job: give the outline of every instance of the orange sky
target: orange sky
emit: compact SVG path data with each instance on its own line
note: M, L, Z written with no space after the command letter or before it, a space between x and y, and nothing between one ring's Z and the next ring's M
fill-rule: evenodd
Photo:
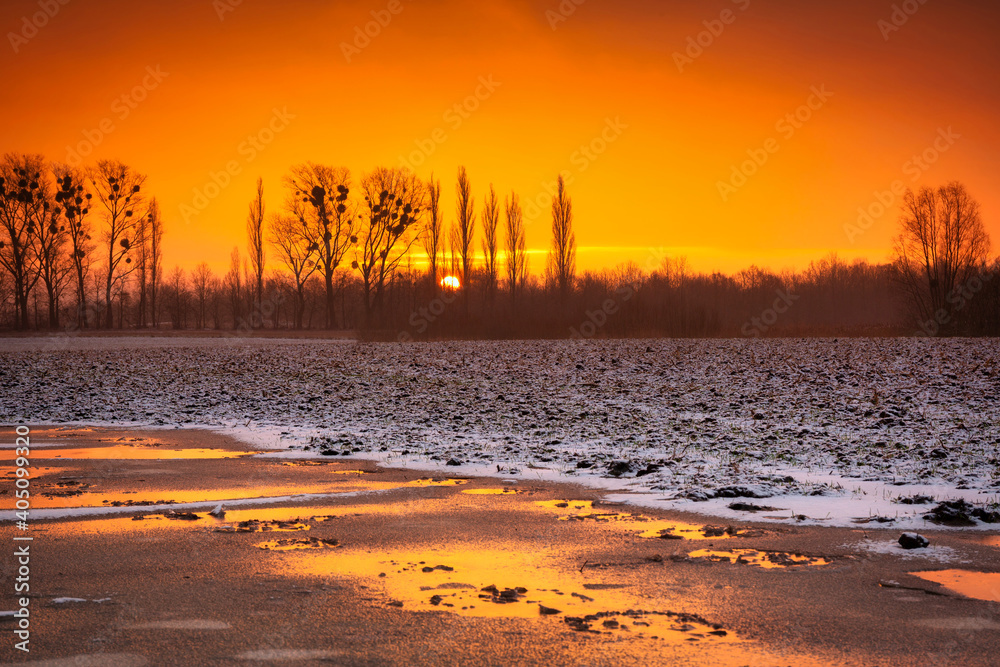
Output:
M285 197L280 180L290 165L309 160L364 170L409 159L420 176L441 176L448 220L454 219L454 178L459 164L467 166L479 204L489 185L546 204L545 185L563 170L571 180L581 270L632 260L643 266L658 263L662 253L687 256L694 269L732 271L750 264L797 268L830 252L884 260L896 228L896 205L851 239L845 229L895 181L914 186L960 179L982 203L985 222L1000 250L1000 196L994 187L1000 132L996 123L1000 86L1000 10L993 3L929 0L884 38L894 3L851 0L823 3L734 0L657 2L581 0L569 16L559 15L560 1L511 0L499 2L413 1L367 1L176 0L162 3L116 0L41 0L60 9L33 34L23 19L41 11L39 0L0 4L3 143L0 150L40 152L61 162L98 127L112 127L86 159L121 158L149 175L147 192L157 196L167 221L166 262L189 268L201 260L223 269L234 244L244 248L245 215L258 176L263 176L269 208L276 211ZM345 57L344 48L373 17L371 11L392 17L367 46ZM751 155L768 159L739 187L721 194L719 184ZM194 197L231 161L240 172L212 199L196 203ZM528 224L528 246L541 250L550 242L547 208ZM676 58L700 32L705 48L679 69ZM924 168L910 161L937 142L945 151ZM272 124L278 130L259 151L246 140ZM144 99L127 107L120 96L145 83ZM805 122L777 122L798 110ZM460 115L452 109L468 98L471 109ZM411 160L421 144L434 152ZM587 157L579 149L594 142L595 152ZM825 101L813 95L813 88L831 93ZM541 269L542 255L534 254L531 268ZM208 204L195 215L183 206Z

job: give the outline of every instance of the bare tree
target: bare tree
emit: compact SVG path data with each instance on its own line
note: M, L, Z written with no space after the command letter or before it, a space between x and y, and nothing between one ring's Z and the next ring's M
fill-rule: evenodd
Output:
M418 228L425 201L425 183L413 175L399 168L380 167L362 177L361 186L364 202L360 223L359 235L351 238L358 246L358 256L351 266L360 271L364 289L364 302L368 326L372 324L372 317L381 307L386 286L403 257L407 255L419 236Z
M485 263L486 295L488 301L492 301L496 294L499 273L497 261L498 251L498 236L499 210L498 198L492 183L484 205L482 218L484 237L482 245Z
M229 299L233 328L238 328L239 323L243 316L243 312L242 308L244 293L244 286L241 271L241 259L238 247L234 247L231 253L230 263L230 267L224 279L224 285Z
M558 177L557 193L552 204L552 221L553 243L550 259L551 269L564 302L572 288L575 275L576 244L575 235L573 231L572 202L566 191L563 176Z
M258 178L255 199L251 202L247 219L248 253L253 273L254 283L253 302L259 306L263 299L263 277L265 269L264 229L265 207L263 196L262 178Z
M449 228L448 239L450 272L451 276L458 276L461 272L461 235L457 223L453 223Z
M911 189L904 195L901 231L895 242L895 266L900 280L920 318L952 319L949 306L951 301L986 263L990 247L990 239L981 219L979 203L970 196L962 183L954 181L935 190L925 187L915 194Z
M15 311L15 321L19 329L29 329L28 303L29 295L40 277L38 250L36 240L36 233L39 227L47 223L48 207L44 187L44 158L39 155L12 154L6 154L0 167L0 264L11 274L14 283Z
M441 186L440 181L435 181L432 174L428 187L429 202L427 226L423 235L423 243L429 262L428 274L430 279L432 293L437 294L439 275L438 260L443 251L442 242L443 219L440 210L440 200Z
M471 194L471 187L465 167L461 165L459 169L456 189L457 193L457 225L459 244L458 248L462 267L462 286L466 313L468 315L470 278L473 265L473 240L475 228L474 200Z
M191 280L197 302L196 319L196 328L200 330L206 328L206 317L207 305L210 293L213 287L214 277L210 268L207 262L202 262L195 267L192 273Z
M139 300L137 305L138 315L138 325L141 329L147 326L150 244L149 233L150 233L148 215L137 216L133 237L133 252L136 280L139 292Z
M49 210L49 220L36 228L39 271L46 290L48 310L48 327L59 328L59 314L61 297L66 280L70 273L72 265L65 249L68 239L66 227L61 218L59 207L51 206ZM48 200L48 192L44 195ZM42 188L47 191L47 187Z
M102 235L107 263L104 281L104 291L106 311L106 327L110 329L114 324L112 306L112 291L132 270L132 260L129 256L135 230L134 208L141 203L141 188L147 178L119 161L101 160L91 175L98 200L102 204L104 222ZM123 263L127 268L120 269Z
M299 217L286 215L273 215L269 222L270 232L269 241L277 250L279 257L291 273L294 280L296 296L294 314L294 325L296 329L302 329L305 307L305 287L308 280L321 265L319 259L320 247L313 239L307 224Z
M83 174L66 167L56 166L57 186L55 197L57 213L61 213L65 222L69 243L69 252L76 284L76 293L77 327L84 328L88 325L86 288L86 277L89 272L91 255L95 247L92 241L89 217L92 194L87 191Z
M289 207L306 225L319 249L319 255L326 291L326 328L331 329L335 328L335 294L334 275L345 254L352 243L351 239L354 234L355 212L349 200L350 172L346 167L330 167L309 162L292 168L291 174L286 180L290 188L306 206Z
M159 326L159 314L157 298L162 279L162 248L163 222L160 216L159 207L155 196L151 201L147 210L146 216L148 227L149 257L148 261L149 269L149 294L151 322L154 328Z
M169 284L171 295L171 315L172 325L174 329L182 329L186 327L186 317L188 308L189 296L187 289L187 281L183 269L176 265L170 276Z
M518 290L523 287L527 274L526 236L523 220L523 214L518 195L512 192L510 197L505 200L506 242L506 269L508 289L512 303L516 302Z

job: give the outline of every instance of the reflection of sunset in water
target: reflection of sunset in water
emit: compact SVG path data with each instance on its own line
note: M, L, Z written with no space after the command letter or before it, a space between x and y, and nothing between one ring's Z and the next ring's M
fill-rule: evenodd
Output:
M356 548L298 551L282 554L279 572L325 577L360 579L364 586L380 589L386 597L380 604L409 611L450 613L477 618L528 618L540 623L555 623L584 635L601 634L619 640L648 641L650 664L672 664L660 650L681 651L672 655L690 660L690 664L725 667L765 664L791 664L807 667L829 664L806 656L771 656L762 648L707 618L686 612L691 602L682 598L652 596L647 587L635 586L605 571L569 568L564 554L551 554L530 549L526 545L501 542L471 545L451 544L437 549L395 550L374 553Z
M58 474L62 475L70 473L75 473L83 470L82 468L66 466L67 467L31 466L31 479L37 479L46 475L54 474ZM9 476L13 477L16 473L16 468L9 466L0 466L0 475Z
M58 449L43 448L31 450L31 459L54 459L58 458L71 460L88 459L116 460L127 459L217 459L238 458L252 455L252 452L240 452L218 449L193 448L189 449L167 449L125 446L64 448ZM0 451L0 461L9 461L14 459L15 450Z
M339 546L338 540L310 537L308 538L288 538L269 541L258 544L257 547L264 550L279 551L287 551L313 549L319 549L335 548Z
M956 569L949 570L912 572L913 575L940 584L947 589L971 598L996 602L1000 602L1000 573L987 573Z
M82 485L78 493L73 492L76 487L64 487L46 485L38 490L32 505L37 508L118 507L189 503L234 500L291 496L306 494L345 493L368 490L398 488L400 484L353 480L348 482L328 483L294 484L271 486L256 485L243 487L175 490L169 489L131 492L119 491L106 492L89 490Z
M407 483L407 485L424 487L431 486L455 486L467 484L470 480L469 479L455 478L421 478Z
M757 566L763 569L774 569L797 566L816 566L827 565L830 561L823 558L780 552L772 552L749 549L735 549L728 551L722 551L705 549L691 552L687 555L691 558L703 558L713 561Z
M711 526L656 519L637 514L613 512L602 512L594 508L592 500L550 500L548 501L537 501L535 505L561 513L560 521L584 521L593 522L599 525L609 525L616 528L639 532L639 537L650 538L699 540L720 539L762 532L754 529L740 530L731 530L724 526Z
M501 618L534 618L550 615L569 625L581 623L604 632L620 631L682 642L693 640L726 644L737 640L732 634L692 617L679 618L668 614L668 609L651 609L650 599L626 584L606 580L607 575L581 572L559 566L552 556L535 552L515 544L488 544L469 547L456 545L434 550L397 550L375 553L355 549L305 554L290 554L287 563L294 571L310 575L360 577L383 588L390 601L402 602L404 610L445 611L467 616ZM626 613L640 608L643 612Z
M471 495L515 495L520 492L516 489L508 488L480 488L464 490L460 493Z

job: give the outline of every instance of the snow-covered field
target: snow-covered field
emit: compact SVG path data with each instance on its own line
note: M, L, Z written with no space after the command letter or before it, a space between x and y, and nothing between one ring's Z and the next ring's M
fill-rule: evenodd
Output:
M1000 497L1000 340L916 339L542 341L377 344L315 340L144 338L0 339L0 422L221 427L269 450L310 447L309 456L350 454L453 474L498 473L512 478L574 480L613 490L647 492L642 502L746 519L803 520L843 525L866 518L894 519L871 526L927 526L920 516L934 505L900 503L900 499L919 494L941 499L960 497L987 508ZM728 507L736 501L774 508L753 513Z

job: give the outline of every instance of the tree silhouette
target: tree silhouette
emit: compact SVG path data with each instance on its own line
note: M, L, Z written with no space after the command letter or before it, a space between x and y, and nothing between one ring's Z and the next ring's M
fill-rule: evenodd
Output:
M15 320L19 329L26 330L30 325L28 310L29 295L40 277L37 237L38 228L47 223L49 205L43 188L44 178L44 157L36 155L6 154L0 167L0 258L0 263L11 275L14 281L15 305Z
M47 321L50 328L59 328L59 306L65 281L70 273L72 265L65 253L68 237L66 226L62 219L60 208L49 203L48 183L46 179L41 189L45 198L49 218L36 228L39 271L47 293L48 317Z
M191 276L191 281L197 303L196 318L196 328L200 330L206 328L206 308L211 291L214 287L216 280L207 262L201 262L194 269Z
M498 240L499 206L496 193L491 183L489 192L485 201L482 217L482 223L484 235L482 246L484 257L485 281L485 291L488 302L492 302L496 292L498 279L498 267L497 263L498 247Z
M148 260L149 270L149 294L151 322L154 328L159 326L159 310L158 297L162 280L162 247L163 223L155 196L150 202L145 216L148 230L149 256Z
M335 326L335 307L334 274L352 243L350 239L354 236L355 214L349 198L350 171L343 167L331 167L310 162L292 168L290 176L285 180L306 206L290 208L306 225L319 249L319 260L322 268L326 293L326 327L332 330Z
M976 274L983 270L990 248L990 239L982 222L979 203L971 197L962 183L954 181L935 189L924 187L916 193L909 189L904 195L902 216L900 221L901 231L895 242L895 265L901 283L918 315L923 319L945 320L941 325L954 323L955 309L951 301Z
M223 280L225 288L228 293L231 315L234 328L237 328L238 324L243 318L244 286L243 275L241 272L241 257L238 246L234 246L230 256L230 267Z
M301 217L289 215L273 215L270 220L270 241L278 251L278 255L294 279L295 291L294 325L296 329L302 329L305 309L305 286L308 280L320 266L319 256L320 250L319 245L315 242L311 231Z
M141 204L141 188L147 178L119 161L101 160L90 176L98 199L103 208L103 239L107 262L104 282L106 314L105 326L109 329L113 328L112 292L134 268L129 254L133 244L136 222L133 209Z
M475 228L474 201L471 192L471 187L465 166L459 167L456 189L457 195L457 215L456 226L458 237L458 250L461 261L462 277L463 300L466 316L469 311L469 293L471 273L473 264L473 240Z
M527 275L526 237L523 219L523 214L518 195L513 192L505 201L506 245L505 251L506 257L506 270L507 284L512 304L516 304L517 294L523 286Z
M557 193L553 200L552 207L552 225L553 243L550 260L560 295L565 302L572 288L575 275L576 242L573 230L572 202L566 191L563 177L559 175L557 186Z
M382 305L387 280L393 275L400 261L407 255L419 236L419 223L425 203L425 183L415 176L399 168L380 167L362 177L361 188L364 197L359 234L351 238L357 248L357 258L351 266L360 272L363 283L365 312L368 325L373 323L373 316Z
M442 240L443 220L440 209L441 184L439 180L435 181L432 175L428 183L428 220L423 236L423 245L429 261L429 268L430 286L432 294L436 294L438 289L439 271L438 262L439 256L443 253Z
M65 222L69 244L69 252L76 284L76 292L77 326L84 328L89 324L87 314L86 280L90 267L90 255L96 246L92 241L89 217L92 194L87 190L85 177L81 172L59 166L56 171L56 184L55 203Z
M262 178L258 178L255 197L250 205L247 218L248 252L254 279L254 285L253 302L259 306L263 299L263 279L266 256L264 246L264 229L265 209Z

